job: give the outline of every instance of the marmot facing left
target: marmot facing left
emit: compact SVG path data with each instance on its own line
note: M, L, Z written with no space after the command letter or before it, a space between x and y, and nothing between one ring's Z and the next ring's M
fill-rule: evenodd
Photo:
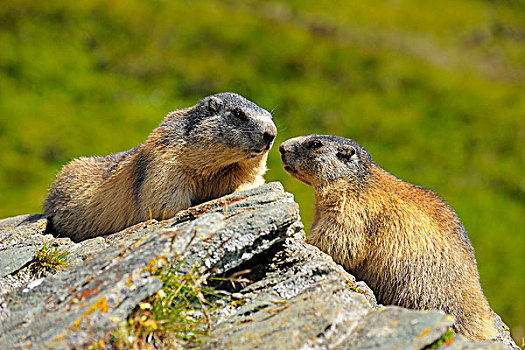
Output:
M63 168L52 185L44 205L44 212L57 234L77 241L118 231L150 218L161 219L173 217L177 212L190 206L240 190L256 187L264 183L263 175L266 170L267 151L271 148L277 132L270 113L239 95L231 93L221 93L204 99L195 106L169 113L144 143L128 151L106 156L75 159Z
M333 257L335 261L371 287L380 303L397 305L414 309L434 309L443 310L455 318L455 330L469 338L492 339L497 336L491 309L481 289L473 250L463 225L453 210L439 197L429 190L405 182L386 172L373 162L368 152L354 141L334 136L309 135L288 140L280 146L284 167L291 175L314 188L315 196L315 213L310 235L306 240Z

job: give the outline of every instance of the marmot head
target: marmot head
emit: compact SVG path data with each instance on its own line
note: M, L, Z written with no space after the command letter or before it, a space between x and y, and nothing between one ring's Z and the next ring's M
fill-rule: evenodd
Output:
M202 99L195 107L189 109L187 114L184 133L185 144L203 151L207 154L213 150L219 153L227 153L229 158L234 161L261 156L267 152L272 146L277 133L276 127L272 120L272 115L252 102L237 94L231 93L222 93Z
M328 185L333 182L341 179L354 186L359 186L364 185L369 177L372 161L368 152L362 147L354 141L340 137L323 135L308 135L290 139L281 144L279 148L284 166L285 170L297 179L315 188L321 188Z

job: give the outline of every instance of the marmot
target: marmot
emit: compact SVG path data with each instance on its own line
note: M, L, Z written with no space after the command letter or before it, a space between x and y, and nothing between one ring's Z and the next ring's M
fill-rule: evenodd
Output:
M173 217L179 210L240 190L256 187L264 183L263 175L266 171L267 156L277 132L270 113L243 97L233 93L222 93L202 99L196 106L169 113L144 143L128 151L100 157L85 157L73 160L62 169L50 189L44 204L44 212L56 234L77 241L115 232L150 218L161 220Z
M279 147L285 170L297 179L313 187L315 195L315 213L308 242L331 256L348 271L367 283L375 293L379 303L406 307L413 309L433 309L442 310L455 317L455 331L473 339L494 339L497 335L492 311L481 289L474 252L462 223L451 207L442 199L430 190L407 183L393 176L375 164L366 150L354 141L339 137L319 135L309 135L288 140Z

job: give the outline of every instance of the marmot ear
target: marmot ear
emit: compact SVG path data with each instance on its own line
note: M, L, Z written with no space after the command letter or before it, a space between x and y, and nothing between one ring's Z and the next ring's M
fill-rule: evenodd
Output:
M345 146L347 147L343 147L338 150L337 157L343 161L350 161L357 158L355 148L354 148L350 146Z
M220 99L214 96L212 96L208 98L207 103L207 107L210 112L215 113L219 113L224 111L224 102Z

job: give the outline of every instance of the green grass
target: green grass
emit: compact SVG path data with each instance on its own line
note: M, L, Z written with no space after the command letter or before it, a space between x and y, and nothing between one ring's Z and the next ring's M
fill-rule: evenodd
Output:
M128 318L113 335L111 341L112 347L117 349L140 348L194 348L201 344L203 337L210 335L212 321L210 313L218 307L210 300L217 297L215 290L204 285L205 283L195 267L187 273L180 273L181 261L167 264L165 258L158 259L164 263L160 268L156 268L157 262L153 260L150 269L155 277L159 278L163 284L162 289L139 304L137 308L132 312Z
M37 275L41 275L44 271L55 273L64 269L68 267L67 261L65 259L70 253L70 252L58 249L47 243L43 243L43 246L39 249L37 251L33 260L31 264L32 268L38 272Z
M426 4L416 0L325 3L297 0L286 3L232 0L214 3L206 1L67 1L3 0L0 13L0 218L39 211L47 190L59 168L74 157L107 154L129 149L144 141L167 112L194 104L203 96L222 91L236 91L272 111L279 131L277 143L293 136L311 133L333 134L355 139L371 152L373 159L383 168L404 180L432 189L448 201L462 219L475 248L482 286L494 310L510 325L516 340L525 336L525 269L523 215L525 211L525 98L525 2L515 1L443 0ZM268 180L280 180L299 202L304 223L311 224L313 199L311 189L291 178L283 170L276 148L270 152Z

